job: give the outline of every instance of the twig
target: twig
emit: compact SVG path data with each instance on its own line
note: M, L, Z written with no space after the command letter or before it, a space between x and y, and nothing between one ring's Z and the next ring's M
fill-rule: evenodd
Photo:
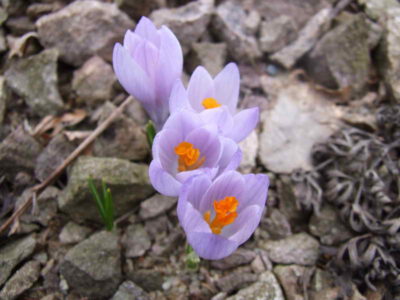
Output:
M0 228L0 234L4 231L18 218L32 205L33 195L39 196L40 193L49 185L54 182L67 166L71 164L102 132L113 122L116 117L120 115L126 106L131 102L132 98L129 96L118 108L114 110L110 116L92 132L92 134L85 139L63 162L58 168L41 183L36 185L31 189L32 193L28 198L5 222Z

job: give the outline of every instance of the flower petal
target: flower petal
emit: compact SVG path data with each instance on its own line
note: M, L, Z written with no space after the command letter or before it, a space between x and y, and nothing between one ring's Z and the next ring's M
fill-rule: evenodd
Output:
M256 108L251 108L243 110L238 113L234 116L234 123L233 127L228 136L237 142L239 142L246 138L250 133L256 126L259 120L259 111L258 107L254 107Z
M264 174L248 174L243 176L246 183L245 193L240 204L239 203L238 212L244 209L248 206L253 205L257 205L263 208L265 206L267 198L267 194L269 185L269 177Z
M155 78L156 71L156 67L158 63L159 57L159 52L155 46L146 40L142 40L135 48L133 55L133 59L146 73L150 79L154 82Z
M221 134L226 135L224 134L229 134L232 130L234 123L233 118L231 114L225 106L211 109L206 109L200 112L200 115L203 120L206 124L215 124Z
M202 125L202 121L199 116L199 115L194 112L190 110L182 110L170 116L164 125L163 129L169 129L178 130L180 137L184 140L190 132L198 128Z
M225 104L233 115L236 111L238 101L240 84L240 76L238 68L235 63L230 63L214 78L214 85L216 98L221 104Z
M150 19L144 16L142 16L135 28L135 33L140 36L144 39L149 41L152 43L158 48L160 43L160 38L157 29L153 23Z
M132 31L131 30L127 30L124 37L123 46L128 52L131 57L133 57L133 55L137 46L143 39Z
M218 168L207 168L201 167L203 168L196 169L196 170L180 172L176 174L176 179L182 183L183 183L188 180L192 177L197 176L203 174L207 176L211 179L213 179L216 175L218 171Z
M169 101L169 109L171 114L172 114L183 109L190 109L190 106L188 100L187 92L183 85L182 81L180 80L176 80L171 93Z
M220 168L219 172L220 174L223 172L230 170L235 170L239 165L241 161L242 157L242 152L237 143L232 140L233 139L222 137L220 137L223 147L222 154L219 163Z
M213 80L209 74L204 67L200 66L196 68L191 77L188 86L188 95L191 105L195 110L199 112L204 110L204 107L202 106L202 102L205 98L210 97L214 97L214 91L213 87L214 85Z
M200 257L204 259L215 260L221 259L228 256L234 252L238 248L238 243L233 240L229 240L220 235L210 233L200 232L187 232L188 241L195 251Z
M210 176L206 174L202 174L200 175L192 177L183 184L180 196L180 198L189 202L193 205L194 209L199 210L201 200L204 195L205 191L209 188L212 183Z
M160 193L167 196L178 196L181 187L181 183L176 180L172 175L168 173L162 168L160 163L156 160L153 160L150 165L149 170L149 174L150 180L154 188Z
M181 135L178 130L170 129L164 129L156 135L157 139L154 140L153 145L153 149L157 149L153 154L155 155L152 157L158 159L163 169L171 174L176 174L177 170L178 157L175 152L175 147L179 145L183 140Z

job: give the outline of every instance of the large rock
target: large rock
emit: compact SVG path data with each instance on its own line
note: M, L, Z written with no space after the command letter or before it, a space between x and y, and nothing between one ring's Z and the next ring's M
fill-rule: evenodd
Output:
M111 100L114 94L114 90L113 87L116 82L116 77L111 66L98 56L94 56L85 62L82 67L74 72L72 83L72 87L75 91L78 97L77 101L91 105L109 100Z
M66 280L69 286L80 294L87 296L93 299L100 299L107 298L114 294L121 280L121 272L120 249L118 242L118 236L114 233L104 231L93 235L89 239L85 240L74 247L67 253L64 260L61 264L60 269L61 274Z
M199 0L201 1L192 2L177 8L162 8L151 13L150 18L158 27L165 25L172 30L180 42L184 53L187 53L193 43L195 43L202 35L205 31L210 20L213 10L214 0Z
M264 91L268 94L273 104L269 110L264 111L261 115L262 131L260 137L259 157L263 165L268 169L274 172L281 173L290 173L297 169L301 168L308 170L313 168L311 157L311 151L314 144L321 143L328 139L331 134L339 127L338 117L342 115L341 111L320 94L315 91L309 84L291 80L287 77L275 78L264 76L261 79Z
M63 102L59 93L57 83L58 85L57 66L58 52L53 49L49 50L45 50L39 54L24 58L19 59L11 63L11 65L5 73L6 81L13 91L23 98L28 106L31 108L34 113L40 116L45 116L51 114L55 114L61 111L63 107Z
M261 56L261 51L259 50L257 42L254 36L248 35L245 27L246 13L240 5L230 1L227 1L218 5L213 22L214 33L227 43L228 47L228 52L237 60L252 60Z
M30 261L20 268L10 279L3 288L0 293L0 299L5 299L10 300L15 299L25 291L29 289L39 278L40 274L40 263L36 261Z
M306 272L310 272L309 268L301 266L295 265L284 266L282 265L278 265L273 270L279 281L284 290L287 300L301 300L308 299L304 297L304 290L303 283L306 277Z
M154 191L149 181L147 165L132 163L125 160L114 158L106 158L80 157L73 166L69 175L68 185L58 199L58 203L61 210L65 212L78 221L84 219L95 220L100 221L100 216L92 195L88 187L88 178L92 177L99 190L102 179L111 190L115 211L115 215L118 216L131 210L137 206L138 202L150 196Z
M57 12L41 17L36 23L40 41L46 48L54 47L59 50L61 59L70 64L76 66L80 65L89 58L96 54L108 60L111 60L112 50L115 42L122 42L124 33L129 29L134 28L134 22L124 13L119 10L115 4L107 3L91 0L75 1Z
M189 55L186 61L186 65L191 73L193 72L197 66L204 66L211 75L211 76L215 76L221 71L225 64L227 51L227 47L226 43L218 43L203 42L199 43L194 43L192 46L192 50Z
M267 251L269 257L272 261L276 263L287 264L310 265L314 265L318 259L319 253L319 245L318 241L309 235L305 233L299 233L281 240L275 241L269 240L262 243L261 247Z
M370 60L368 40L368 26L361 14L355 15L346 13L341 16L339 25L324 35L307 57L305 62L308 73L316 82L331 89L341 89L350 88L351 94L354 96L360 95L364 90L367 83L369 72Z
M273 53L279 50L293 41L296 37L297 33L296 29L296 25L293 20L293 19L286 15L282 15L269 21L262 21L259 41L260 45L260 49L264 52L269 53Z
M240 163L239 170L243 173L250 173L256 166L256 159L259 147L259 142L258 135L256 130L253 130L246 139L245 139L239 143L239 146L242 151L242 159Z
M131 281L124 281L120 286L118 290L111 299L112 300L148 300L150 299L146 292L140 287Z
M257 282L247 287L242 289L236 294L225 299L229 300L248 300L252 299L263 300L283 300L285 299L281 288L274 274L270 271L266 271L260 275Z
M34 250L36 245L36 239L32 236L28 236L12 242L8 242L4 247L0 248L0 270L1 268L0 277L0 286L5 282L11 273L14 268L25 259L32 254Z

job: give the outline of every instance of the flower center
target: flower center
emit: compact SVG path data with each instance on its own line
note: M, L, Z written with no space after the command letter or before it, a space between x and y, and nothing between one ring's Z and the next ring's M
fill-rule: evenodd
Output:
M228 225L233 223L238 215L236 211L239 203L237 199L233 196L228 196L223 199L218 201L214 200L213 207L214 206L215 216L212 222L211 219L211 210L206 211L203 216L205 220L208 224L214 234L220 234L223 228Z
M221 105L215 98L209 97L211 98L205 98L202 102L203 107L206 109L216 108L221 106Z
M178 172L194 170L198 168L204 163L205 159L205 157L200 157L200 150L196 148L194 148L193 144L192 144L188 142L182 142L177 146L175 148L175 152L178 156Z

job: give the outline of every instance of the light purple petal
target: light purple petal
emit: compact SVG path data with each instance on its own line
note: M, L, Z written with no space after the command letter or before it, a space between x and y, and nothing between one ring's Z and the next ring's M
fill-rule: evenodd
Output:
M239 245L248 240L255 230L259 224L263 212L263 208L257 205L247 206L243 211L239 213L235 221L230 225L224 228L221 234L230 240L236 241Z
M217 127L220 133L224 135L229 133L231 132L234 125L234 121L232 116L228 110L224 105L223 107L221 107L210 109L206 109L201 112L200 111L200 115L203 120L206 124L215 124Z
M159 57L159 52L157 48L152 44L146 40L142 40L136 47L133 54L133 59L146 73L150 79L154 82L156 73L156 67L158 63Z
M267 199L267 195L269 184L269 179L267 175L263 174L248 174L243 176L246 182L246 186L244 195L240 204L239 203L238 212L240 212L248 206L253 205L257 205L264 208Z
M163 129L170 129L177 130L180 134L183 141L190 132L198 128L202 125L202 121L199 116L199 115L192 111L188 110L182 110L170 116L164 125Z
M243 176L239 173L235 171L229 171L217 177L209 189L208 189L203 198L199 209L201 213L203 213L211 209L214 200L219 200L223 199L228 196L232 196L238 198L236 199L240 201L245 190L245 182Z
M118 79L121 84L129 94L133 95L136 99L142 103L147 105L147 110L154 102L154 88L152 83L147 75L141 67L131 58L126 49L122 47L118 42L114 47L113 54L113 64L114 70Z
M160 38L157 29L150 19L147 19L149 18L143 16L139 21L135 29L135 33L140 36L144 39L149 41L155 45L158 49L160 42Z
M127 50L130 56L133 57L136 47L143 41L142 37L139 36L130 30L128 30L125 34L123 43L123 47Z
M220 169L219 173L221 174L223 172L230 170L235 170L239 165L241 161L242 157L242 152L239 147L237 143L231 139L230 138L220 137L223 147L222 154L219 163Z
M171 93L169 101L169 105L170 113L172 114L178 111L185 109L190 109L190 105L189 105L187 93L185 89L181 80L176 80Z
M251 108L243 110L238 113L234 116L234 125L228 136L237 142L239 142L246 138L255 127L256 127L259 120L259 111L258 107L254 107L256 108Z
M236 110L239 94L240 80L240 76L238 68L235 63L230 63L214 78L214 85L216 98L221 104L225 104L229 109L232 114L236 112Z
M157 140L155 140L153 144L153 148L157 148L159 149L154 151L156 151L154 158L158 158L159 161L164 170L172 174L176 174L177 170L178 161L178 157L175 152L175 148L183 141L181 134L178 130L170 129L164 129L157 134Z
M214 92L214 85L213 80L209 74L204 67L200 66L196 68L191 77L188 86L188 95L191 105L195 110L199 112L203 110L202 101L206 98L211 97L215 97Z
M150 180L154 188L160 193L167 196L178 196L181 187L181 183L176 180L173 176L165 171L157 160L153 160L150 165L149 170L149 174Z
M207 168L201 167L203 168L196 169L196 170L180 172L176 174L176 179L182 183L183 183L192 177L197 176L202 174L207 175L210 179L214 178L218 171L218 168Z
M183 184L180 196L180 198L184 199L192 204L195 209L199 210L202 197L203 197L205 192L210 186L212 182L210 176L206 174L202 174L200 175L192 177Z
M220 235L216 235L211 233L197 232L187 232L188 241L195 251L200 257L204 259L215 260L221 259L228 256L234 252L238 248L238 243L232 240L229 240Z

